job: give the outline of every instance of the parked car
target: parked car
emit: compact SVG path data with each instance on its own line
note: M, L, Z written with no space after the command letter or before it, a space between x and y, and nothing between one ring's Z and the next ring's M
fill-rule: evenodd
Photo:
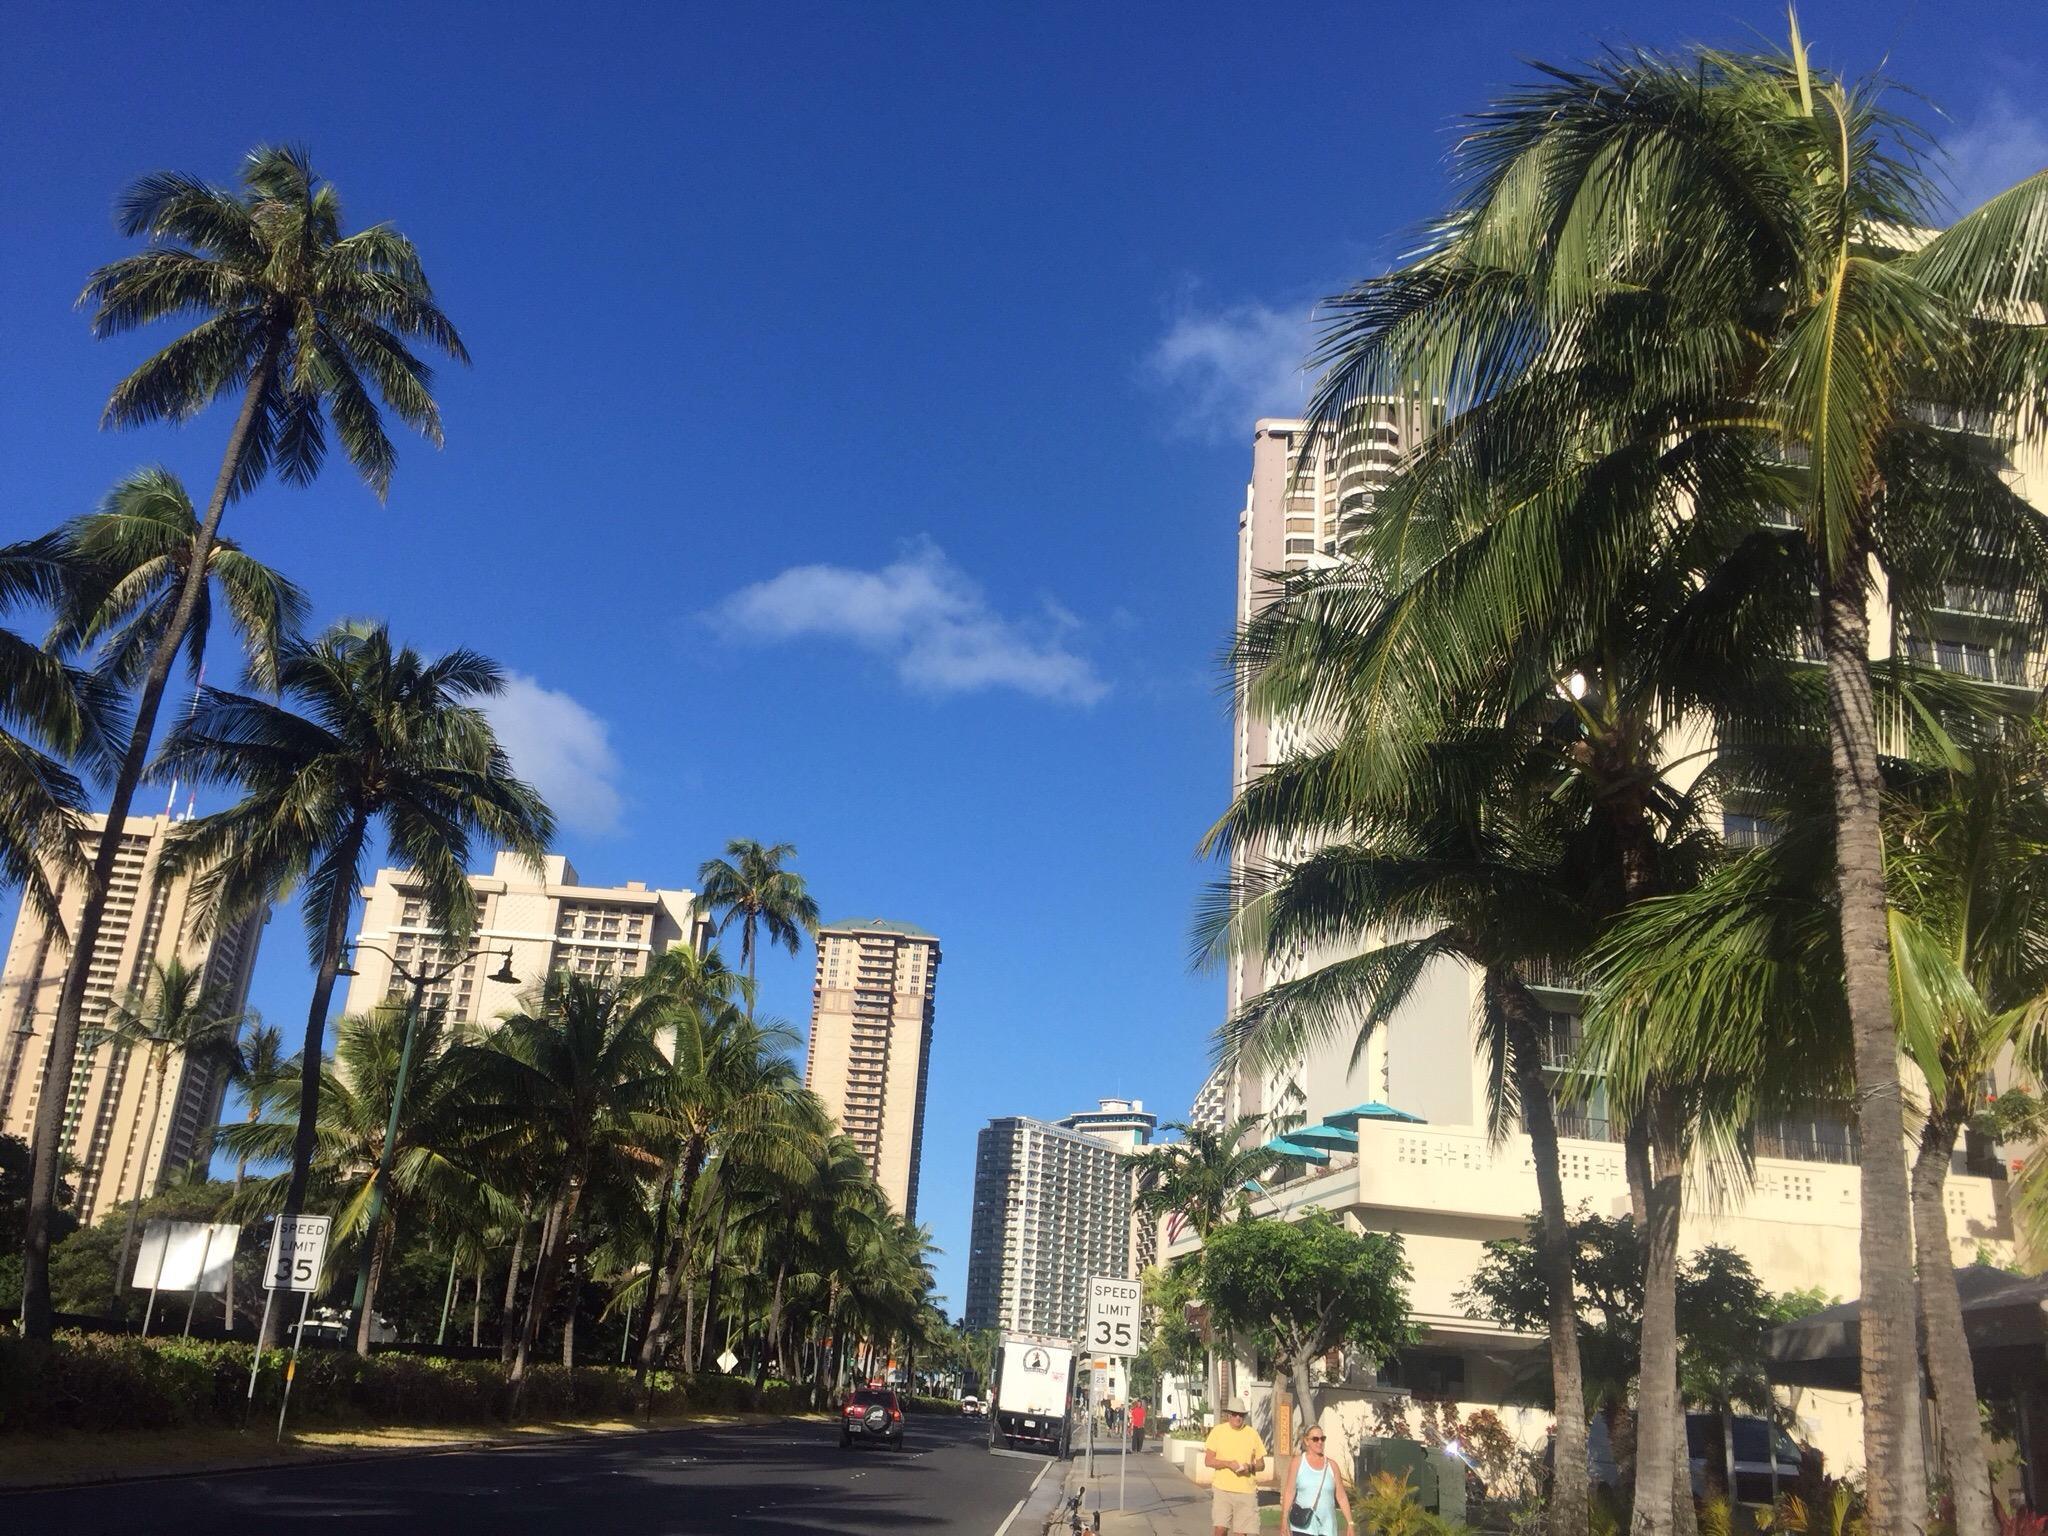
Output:
M1778 1492L1786 1490L1801 1476L1802 1449L1782 1430L1755 1415L1734 1415L1731 1420L1735 1468L1736 1501L1767 1506L1773 1500L1772 1463L1766 1445L1775 1446ZM1725 1477L1726 1444L1721 1416L1710 1412L1695 1412L1685 1415L1692 1487L1696 1497L1704 1497L1711 1481L1717 1483ZM1617 1487L1622 1476L1610 1442L1605 1418L1595 1413L1588 1420L1588 1472L1596 1485Z
M886 1387L860 1387L849 1392L843 1402L840 1418L842 1448L850 1448L856 1440L879 1441L897 1450L904 1447L904 1418L898 1393Z
M976 1396L968 1395L961 1400L961 1404L963 1416L971 1418L980 1418L982 1410L980 1402Z

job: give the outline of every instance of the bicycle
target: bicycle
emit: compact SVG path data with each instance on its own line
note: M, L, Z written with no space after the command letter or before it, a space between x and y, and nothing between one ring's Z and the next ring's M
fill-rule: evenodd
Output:
M1100 1510L1095 1511L1084 1525L1083 1518L1083 1492L1077 1490L1068 1499L1065 1511L1071 1536L1082 1536L1086 1533L1095 1533L1099 1536L1100 1528Z

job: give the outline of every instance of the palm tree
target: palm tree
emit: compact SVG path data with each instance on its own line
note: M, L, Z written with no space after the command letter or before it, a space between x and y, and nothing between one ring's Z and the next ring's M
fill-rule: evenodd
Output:
M1256 1116L1246 1116L1220 1129L1169 1121L1162 1129L1178 1138L1130 1155L1138 1181L1137 1210L1151 1219L1167 1218L1205 1239L1218 1224L1248 1209L1247 1186L1269 1173L1280 1157L1262 1144L1245 1145L1260 1124Z
M241 395L212 494L185 563L185 578L142 668L134 718L87 883L48 1055L47 1090L35 1129L36 1169L25 1258L23 1328L33 1338L51 1333L47 1257L62 1115L114 861L149 751L161 698L200 601L226 501L251 491L273 467L298 484L312 481L324 460L329 419L347 456L381 498L396 460L376 399L438 445L442 436L428 368L408 344L422 342L466 362L462 341L436 305L413 243L386 225L345 235L338 197L314 172L303 149L260 147L245 157L239 194L179 173L155 173L130 186L117 208L121 232L150 242L144 250L95 271L82 294L99 338L195 313L205 317L117 384L103 413L103 425L124 427L192 418L218 399Z
M1894 1003L1907 1056L1927 1088L1913 1166L1914 1246L1927 1357L1958 1530L1985 1534L1997 1528L1973 1369L1962 1323L1943 1196L1957 1137L1972 1120L1977 1087L2009 1056L2037 1072L2043 1063L2044 993L2048 993L2048 915L2040 891L2041 858L2048 849L2048 792L2040 724L2031 721L1974 744L1965 770L1946 731L1938 737L1939 756L1887 763L1886 829ZM1619 1060L1615 1076L1625 1077L1630 1053L1689 1059L1702 1082L1721 1074L1718 1098L1701 1106L1706 1117L1735 1128L1759 1114L1757 1089L1787 1062L1819 1064L1845 1095L1851 1072L1850 1033L1834 913L1832 828L1816 808L1792 806L1778 818L1795 830L1684 896L1653 904L1617 926L1601 957L1602 980L1588 1036Z
M1203 949L1214 956L1245 946L1260 949L1270 967L1309 951L1347 956L1266 988L1224 1027L1224 1041L1231 1065L1262 1073L1285 1070L1326 1040L1354 1039L1354 1057L1411 997L1426 973L1443 961L1462 962L1482 971L1480 1038L1493 1135L1503 1138L1518 1119L1529 1139L1539 1198L1535 1245L1547 1291L1556 1465L1575 1469L1586 1465L1586 1420L1571 1236L1559 1157L1553 1029L1526 982L1538 965L1567 970L1597 930L1587 905L1583 865L1570 859L1569 827L1550 783L1539 792L1532 754L1506 733L1472 732L1432 745L1412 783L1378 802L1352 794L1332 802L1333 751L1293 753L1249 788L1213 837L1225 846L1298 845L1316 834L1331 841L1302 858L1261 861L1241 856L1232 879L1219 889L1203 925ZM1553 1486L1549 1517L1557 1536L1578 1536L1586 1530L1588 1489L1584 1478L1559 1477Z
M194 714L171 733L161 755L162 770L202 783L238 783L244 796L231 808L176 828L161 861L168 872L199 871L195 888L204 906L220 914L247 911L306 880L305 924L316 977L300 1059L299 1122L283 1213L302 1211L315 1146L325 1023L371 832L380 825L389 851L412 870L438 925L460 942L474 922L474 900L466 871L477 838L539 858L553 832L552 816L533 789L518 779L475 700L500 691L504 676L494 662L463 648L432 660L394 644L382 624L342 623L315 640L290 640L280 649L278 689L302 714L265 699L202 688Z
M202 675L214 601L221 601L242 644L251 677L264 686L274 685L280 644L298 631L308 609L304 594L293 582L251 558L230 539L201 540L198 519L182 482L165 468L148 466L117 482L94 511L75 519L58 533L80 573L61 602L49 645L62 654L96 649L95 667L126 689L140 686L173 618L195 560L204 562L206 576L185 629L184 657L194 678ZM137 719L136 729L153 735L154 719Z
M1888 987L1887 932L1878 818L1877 723L1868 660L1867 570L1874 559L1889 574L1895 616L1910 630L1948 569L1988 547L2040 571L2041 531L1977 443L2002 446L2043 415L2048 363L2031 320L2048 286L2048 172L2035 175L1927 241L1883 233L1924 228L1937 201L1916 131L1878 106L1878 93L1812 72L1795 30L1790 57L1611 55L1594 67L1558 70L1481 116L1464 145L1460 198L1417 263L1337 299L1314 414L1332 430L1355 402L1384 393L1442 402L1474 423L1458 450L1467 466L1545 462L1544 444L1588 426L1670 461L1777 463L1813 586L1828 693L1844 955L1854 1027L1863 1184L1866 1443L1874 1533L1917 1529L1924 1495L1909 1455L1913 1342L1903 1123ZM1499 629L1564 593L1600 585L1615 550L1654 546L1671 533L1663 517L1591 528L1603 557L1585 560L1586 542L1499 541ZM1695 470L1698 507L1712 515L1716 484ZM1443 667L1454 677L1470 652L1443 651ZM1960 434L1941 423L1962 419L1985 430Z
M512 1365L514 1404L523 1391L531 1349L552 1305L579 1212L596 1183L633 1180L655 1160L646 1149L661 1102L667 1065L656 1043L660 1009L643 991L560 971L549 978L524 1012L508 1016L486 1044L471 1052L479 1098L501 1132L542 1146L553 1173L545 1197L552 1212L537 1259L532 1296Z
M720 934L737 919L741 930L740 958L751 986L756 981L759 931L765 929L768 941L796 955L803 935L815 936L819 927L819 910L800 875L782 866L797 853L794 845L785 843L767 847L751 839L733 839L726 844L726 857L706 861L699 869L699 901L717 918L714 931Z
M793 1169L803 1167L812 1148L806 1134L820 1117L815 1098L804 1090L786 1054L795 1038L782 1024L755 1022L729 1003L662 988L667 977L650 976L651 992L673 1032L674 1046L660 1107L671 1173L661 1182L650 1268L653 1281L642 1337L640 1367L643 1376L664 1358L675 1308L694 1249L688 1227L671 1219L671 1211L688 1213L700 1178L710 1158L731 1153Z
M18 888L46 922L57 923L57 895L50 876L73 877L85 867L77 847L78 819L86 804L85 787L67 762L76 759L103 765L118 758L121 723L117 697L106 684L8 630L0 628L0 888ZM79 576L68 543L58 534L0 547L0 613L19 606L49 607L62 603Z
M105 1024L94 1032L93 1044L106 1043L123 1052L140 1049L146 1052L143 1093L154 1097L144 1147L153 1149L165 1095L168 1061L174 1052L191 1068L226 1068L233 1060L241 1019L227 1010L217 988L208 985L202 970L191 968L175 957L165 962L150 961L145 987L110 1005ZM148 1179L139 1171L127 1214L116 1284L126 1287L138 1213Z
M229 1082L241 1089L245 1106L245 1124L261 1120L288 1081L289 1070L281 1032L252 1013L244 1017L246 1031L237 1043L235 1054L229 1065ZM223 1306L225 1329L232 1334L236 1300L235 1270L231 1264L227 1275ZM239 1157L233 1182L234 1196L238 1200L247 1176L247 1157Z
M392 1147L390 1187L382 1192L383 1209L357 1329L356 1353L367 1356L377 1292L400 1232L424 1223L463 1220L475 1225L504 1216L511 1202L484 1176L489 1167L476 1075L462 1046L467 1033L430 1007L416 1023L412 1061ZM360 1238L368 1224L408 1020L406 1007L394 1002L337 1022L335 1059L319 1071L309 1195L335 1212L335 1236ZM239 1160L281 1161L295 1155L301 1119L287 1092L268 1101L265 1114L219 1130L216 1143ZM296 1170L252 1187L238 1199L245 1210L268 1211Z

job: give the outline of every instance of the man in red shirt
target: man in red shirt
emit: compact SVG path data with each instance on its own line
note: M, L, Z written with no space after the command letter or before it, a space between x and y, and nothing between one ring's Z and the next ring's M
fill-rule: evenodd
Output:
M1130 1402L1128 1415L1131 1434L1131 1446L1133 1450L1142 1450L1146 1417L1146 1407L1142 1400L1134 1399Z

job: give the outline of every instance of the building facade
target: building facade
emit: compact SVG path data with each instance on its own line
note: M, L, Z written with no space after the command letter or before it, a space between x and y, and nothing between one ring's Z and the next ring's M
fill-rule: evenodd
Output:
M1158 1118L1144 1109L1143 1100L1107 1098L1099 1100L1097 1109L1079 1112L1056 1121L1058 1127L1088 1135L1116 1148L1127 1159L1150 1144ZM1135 1209L1138 1168L1127 1164L1132 1204L1128 1275L1137 1276L1157 1262L1157 1224L1141 1217Z
M410 991L404 972L432 974L468 950L484 950L429 987L424 996L454 1020L485 1023L518 1006L523 994L557 970L622 978L643 974L654 955L681 944L701 949L708 940L708 922L687 889L649 889L640 881L609 888L584 884L566 857L549 853L536 866L518 854L500 852L489 875L469 876L476 905L473 931L463 947L453 946L435 922L415 877L407 869L380 869L366 888L345 1009L356 1014ZM508 951L514 982L493 980Z
M1124 1127L1134 1117L1152 1120L1132 1101L1110 1100L1119 1112L1108 1139L1068 1125L1019 1116L994 1118L978 1135L964 1321L970 1332L995 1327L1073 1339L1083 1324L1091 1277L1133 1277L1132 1172L1127 1155L1138 1143ZM1101 1116L1093 1112L1068 1119L1086 1121Z
M857 1149L894 1209L908 1219L915 1219L935 1004L935 980L941 957L939 939L920 928L880 919L854 919L822 927L818 935L814 996L804 1080Z
M224 1069L171 1054L157 1073L146 1049L89 1043L114 1001L148 987L152 966L179 960L202 976L224 1013L243 1013L267 908L200 937L192 876L165 878L156 867L174 818L130 817L124 829L86 992L81 1041L66 1102L63 1145L76 1163L74 1212L86 1224L138 1195L149 1196L191 1166L207 1162L228 1079ZM50 1034L71 952L66 937L24 904L17 916L0 983L0 1131L29 1140L45 1081ZM54 875L65 933L74 927L83 902L83 881ZM85 857L94 857L106 819L92 816L86 823Z

